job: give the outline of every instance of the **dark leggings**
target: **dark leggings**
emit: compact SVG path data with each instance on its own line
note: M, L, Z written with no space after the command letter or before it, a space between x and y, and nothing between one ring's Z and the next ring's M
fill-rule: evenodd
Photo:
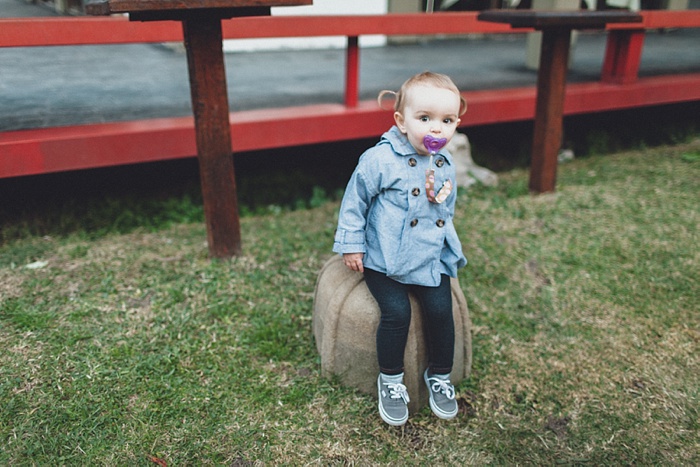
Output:
M452 370L454 351L454 324L452 310L452 299L449 275L442 275L440 286L434 287L402 284L377 271L365 268L364 275L366 284L379 305L381 316L376 338L377 353L380 371L389 375L398 374L404 371L404 355L411 318L411 310L409 298L409 291L416 295L421 304L429 354L429 366L431 373L448 374Z

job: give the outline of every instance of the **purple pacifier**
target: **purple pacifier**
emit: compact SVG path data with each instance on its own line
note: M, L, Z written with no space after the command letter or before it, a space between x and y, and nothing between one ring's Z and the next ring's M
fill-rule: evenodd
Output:
M445 146L447 142L447 138L436 138L428 134L423 139L423 143L425 147L431 155L435 155L441 148Z

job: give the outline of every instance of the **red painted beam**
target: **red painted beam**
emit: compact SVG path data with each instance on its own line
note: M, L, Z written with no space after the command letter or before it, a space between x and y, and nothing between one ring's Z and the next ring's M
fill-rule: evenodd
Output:
M637 29L641 28L646 29L679 28L696 28L700 27L700 10L646 10L639 12L643 18L642 23L611 23L606 26L606 30L631 29Z
M168 21L144 23L136 22L131 22L125 17L62 17L58 18L48 17L46 18L22 18L0 19L0 47L58 46L131 43L178 42L183 40L181 23Z
M239 18L224 22L225 37L232 38L293 37L329 36L392 35L414 35L484 33L502 33L523 32L525 29L514 30L506 25L490 24L477 20L478 12L444 12L430 14L418 13L375 15L313 16L273 16L269 17Z
M224 39L335 36L355 36L377 34L391 35L408 34L428 35L433 34L496 33L516 32L507 26L477 21L475 12L455 13L367 15L363 16L280 16L237 18L221 21ZM51 46L129 43L176 42L183 40L181 28L177 22L130 22L127 17L40 17L36 18L14 18L0 19L0 47Z
M626 109L645 106L651 106L696 101L700 101L700 74L684 74L682 75L674 75L640 78L637 82L623 86L598 82L571 84L567 86L564 114L569 115Z
M108 124L102 124L47 128L0 133L0 177L47 173L90 168L191 157L196 154L193 117L173 119L158 119Z
M461 118L461 126L465 127L521 121L534 119L535 109L536 87L529 87L493 90L479 91L463 93L468 105L468 110Z
M493 33L522 32L526 29L512 29L506 24L490 23L476 20L478 12L448 12L428 15L420 13L406 14L333 16L281 16L238 18L222 21L224 39L249 38L336 36L357 36L374 34L393 35L415 34L424 35L438 34ZM126 17L36 17L32 18L0 18L0 47L49 46L130 43L182 41L182 31L177 22L132 22ZM609 24L606 29L700 28L700 10L684 10L680 11L642 11L643 20L642 24Z
M0 178L190 157L196 154L193 118L186 117L16 131L0 133ZM275 109L264 109L231 113L232 150L238 153L256 150L374 137L386 130L393 122L391 112L380 109L374 101L361 101L356 108L349 109L339 104L331 104ZM626 86L601 83L575 83L567 86L564 114L569 115L700 100L700 73L647 78ZM470 110L462 118L462 127L527 120L534 118L535 87L514 89L464 92ZM259 138L259 130L266 127L266 138Z

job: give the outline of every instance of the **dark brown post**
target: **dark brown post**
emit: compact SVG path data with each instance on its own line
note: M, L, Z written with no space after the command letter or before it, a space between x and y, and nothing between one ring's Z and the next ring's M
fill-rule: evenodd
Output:
M555 191L558 154L562 140L562 127L563 109L571 32L570 28L545 28L543 32L542 45L538 77L535 121L532 150L532 157L529 186L530 190L539 193Z
M514 27L531 27L542 30L543 35L542 40L537 87L535 122L532 149L532 159L529 186L530 190L538 193L555 191L558 154L562 140L563 116L567 70L572 29L602 29L607 23L622 22L641 22L642 16L629 12L544 11L522 10L489 10L479 14L479 20L507 23Z
M234 168L232 155L228 100L222 43L221 19L215 15L195 15L182 21L187 53L192 104L195 121L196 139L210 256L220 258L227 258L241 253L241 238Z

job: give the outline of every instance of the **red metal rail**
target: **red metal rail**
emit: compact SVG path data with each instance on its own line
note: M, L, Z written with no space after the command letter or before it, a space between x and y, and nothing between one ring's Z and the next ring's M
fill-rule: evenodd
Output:
M344 105L330 104L236 112L231 114L231 127L234 138L232 150L236 152L372 137L380 134L393 122L390 112L379 109L374 101L358 101L359 51L357 37L372 34L397 35L419 35L524 32L505 25L476 21L476 13L411 14L372 16L296 17L264 17L227 20L223 22L224 38L346 36L348 40ZM0 133L0 178L189 157L196 155L193 119L188 117L25 130ZM700 74L678 75L637 79L645 29L700 27L700 11L643 11L644 22L638 25L608 25L609 37L600 82L570 84L567 89L564 113L568 115L700 100ZM139 23L117 18L41 18L0 20L0 47L24 47L182 41L182 31L178 24L165 22ZM487 90L464 93L470 104L470 110L462 120L462 127L533 119L535 104L535 87L504 90ZM256 128L266 127L267 138L254 138Z

